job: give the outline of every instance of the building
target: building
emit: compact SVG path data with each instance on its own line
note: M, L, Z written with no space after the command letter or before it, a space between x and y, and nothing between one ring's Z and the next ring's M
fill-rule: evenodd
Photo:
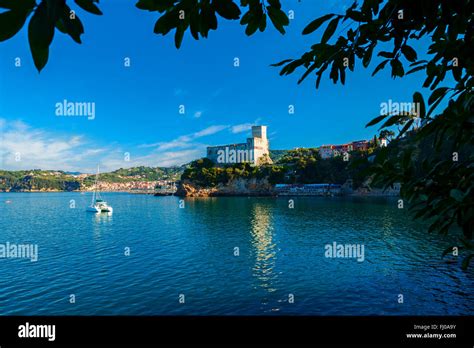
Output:
M331 145L323 145L319 147L319 153L322 159L325 159L333 157L333 146Z
M369 142L366 140L359 140L361 141L356 141L352 142L353 148L354 150L359 151L368 151L369 146Z
M350 143L339 145L323 145L319 147L319 153L322 159L326 159L336 157L341 155L345 153L348 153L352 151L367 151L369 146L368 141L364 140L354 141Z
M207 147L207 158L220 165L239 163L250 163L254 165L269 164L272 162L269 156L269 143L267 137L267 126L252 126L252 137L247 139L247 143L242 143Z

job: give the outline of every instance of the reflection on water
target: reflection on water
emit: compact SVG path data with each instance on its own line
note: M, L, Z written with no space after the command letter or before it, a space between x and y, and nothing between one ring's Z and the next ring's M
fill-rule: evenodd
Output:
M276 245L273 241L273 233L274 229L272 223L272 218L270 208L257 202L252 206L251 225L252 244L255 254L255 263L253 269L253 276L257 278L259 282L259 286L269 292L273 292L277 290L274 287L274 282L277 275L274 271L276 256Z
M447 246L458 241L426 233L426 226L412 223L404 209L398 209L395 200L385 202L369 199L301 197L295 209L289 211L287 199L246 198L234 197L187 200L185 209L179 209L179 198L115 193L108 194L115 210L113 215L88 213L81 209L69 209L69 201L74 198L80 207L86 207L90 201L86 195L63 193L2 193L0 199L0 244L10 241L39 244L39 262L0 258L0 315L330 315L474 315L474 267L462 272L459 264L448 264L440 256ZM365 247L365 262L358 262L352 259L330 259L324 257L324 246L333 241L340 243L363 243ZM73 307L65 298L65 294L79 294L80 300ZM185 306L179 304L175 296L178 291L190 299ZM234 246L241 246L243 251L237 259L231 251ZM127 246L134 250L131 257L126 257ZM404 304L398 303L398 294L404 295ZM290 303L290 293L297 299ZM23 209L16 209L19 201ZM10 199L13 204L2 204Z
M110 212L104 212L100 213L96 213L92 215L94 215L95 222L99 224L110 223L112 220L112 213Z
M110 212L103 212L101 213L95 213L91 215L95 216L93 218L94 223L93 225L94 237L100 237L101 235L101 225L110 224L112 221L112 213Z

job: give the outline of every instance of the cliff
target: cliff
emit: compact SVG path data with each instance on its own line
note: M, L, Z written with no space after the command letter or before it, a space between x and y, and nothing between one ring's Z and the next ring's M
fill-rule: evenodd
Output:
M177 191L175 195L182 197L204 197L227 196L271 196L275 195L274 186L269 183L267 179L259 179L253 178L249 179L240 178L230 181L226 184L219 183L216 187L201 187L194 184L188 180L184 180L179 183Z

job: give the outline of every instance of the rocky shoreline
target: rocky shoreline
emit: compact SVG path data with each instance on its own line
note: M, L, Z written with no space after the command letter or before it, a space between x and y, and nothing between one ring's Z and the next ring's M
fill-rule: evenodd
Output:
M260 180L256 179L245 180L243 179L237 179L225 184L219 184L214 187L200 187L186 180L179 183L175 195L181 197L208 197L231 196L277 196L273 186L265 179Z
M248 180L242 179L238 179L225 184L219 184L214 187L201 187L189 181L183 181L179 183L175 195L181 197L231 197L235 196L252 197L275 197L279 195L274 186L265 179L252 179ZM359 197L399 197L399 190L391 190L383 191L380 189L374 189L370 190L364 189L360 189L343 193L338 196ZM283 195L288 197L295 196L319 196L317 195L313 195L293 193L295 194Z

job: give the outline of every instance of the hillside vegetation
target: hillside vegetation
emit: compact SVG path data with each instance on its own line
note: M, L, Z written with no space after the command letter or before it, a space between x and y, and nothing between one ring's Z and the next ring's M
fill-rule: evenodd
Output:
M269 153L275 164L271 165L253 166L247 163L241 163L222 166L217 166L206 157L192 162L184 172L181 178L201 187L214 187L220 184L226 184L236 179L265 179L272 184L279 184L284 183L293 184L329 183L340 184L351 178L357 188L367 179L367 170L370 166L369 155L373 150L368 153L364 153L356 151L350 153L350 161L344 161L343 156L327 159L321 159L317 148L300 148L293 150L281 150L277 155Z
M91 175L83 174L75 175L61 171L57 171L34 169L35 170L8 171L0 170L0 191L71 191L83 189L91 186L95 181L95 175ZM115 183L145 181L170 180L178 180L184 168L180 167L161 168L159 167L146 167L142 166L133 168L121 169L112 172L99 174L99 178L100 182Z

